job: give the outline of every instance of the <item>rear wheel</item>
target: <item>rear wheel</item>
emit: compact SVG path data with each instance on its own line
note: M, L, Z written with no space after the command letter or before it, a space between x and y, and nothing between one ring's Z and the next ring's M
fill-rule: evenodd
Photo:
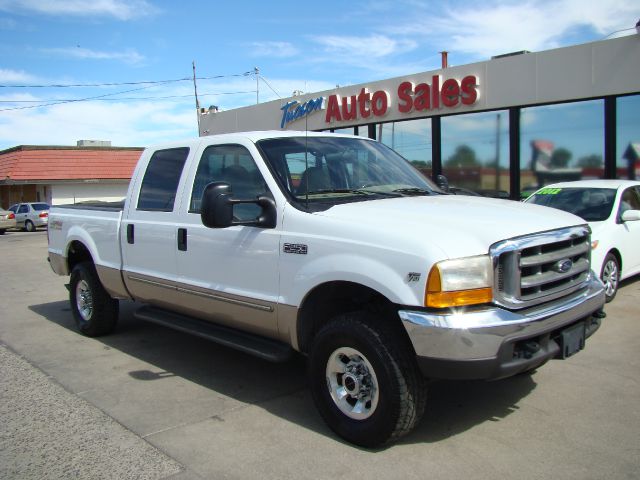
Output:
M25 230L28 232L33 232L37 229L36 228L32 221L28 220L26 220L25 223Z
M313 343L309 363L309 377L312 395L319 412L332 430L348 441L358 445L371 448L396 439L410 432L419 421L424 411L426 400L425 382L418 369L411 348L401 335L379 318L364 312L357 312L336 317L333 321L320 330Z
M608 253L604 260L600 277L605 287L605 295L607 303L612 301L615 297L618 289L620 278L620 272L619 263L616 256L612 253Z
M91 262L83 262L76 265L72 271L70 281L70 303L74 318L81 333L91 337L103 335L112 332L116 325L119 311L119 305L117 300L110 297L100 282L94 266Z

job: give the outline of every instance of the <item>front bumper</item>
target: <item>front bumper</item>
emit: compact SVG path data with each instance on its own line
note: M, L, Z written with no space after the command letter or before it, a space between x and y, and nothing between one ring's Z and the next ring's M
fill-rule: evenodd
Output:
M524 310L514 311L495 306L477 309L449 310L442 312L403 310L398 312L415 350L419 366L424 376L430 378L453 379L495 379L507 377L534 368L561 354L560 331L579 322L585 322L586 338L594 333L600 325L601 311L605 301L604 288L593 274L586 287L568 297Z

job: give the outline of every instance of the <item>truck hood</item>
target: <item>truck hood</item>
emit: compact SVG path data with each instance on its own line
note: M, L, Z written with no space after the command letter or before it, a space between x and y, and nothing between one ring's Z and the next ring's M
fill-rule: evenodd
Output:
M397 248L402 248L401 243L406 239L408 248L413 248L417 239L422 239L443 252L451 258L487 253L490 246L498 241L544 231L585 224L585 220L561 210L513 201L467 196L445 195L432 195L374 200L337 205L320 214L336 221L362 227L362 235L369 235L381 232L384 237L394 233Z

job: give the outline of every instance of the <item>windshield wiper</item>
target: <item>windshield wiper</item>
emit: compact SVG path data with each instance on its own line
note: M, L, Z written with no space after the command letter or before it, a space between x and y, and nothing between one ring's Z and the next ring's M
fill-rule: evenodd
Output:
M383 192L374 190L360 189L323 189L311 191L305 194L311 195L318 194L337 193L341 193L361 195L377 195L394 196L398 196L398 194L389 192ZM304 194L298 196L304 196Z
M404 195L410 196L415 195L415 196L420 195L430 195L435 194L435 192L428 190L416 187L409 187L407 188L401 188L393 190L394 193L398 193Z

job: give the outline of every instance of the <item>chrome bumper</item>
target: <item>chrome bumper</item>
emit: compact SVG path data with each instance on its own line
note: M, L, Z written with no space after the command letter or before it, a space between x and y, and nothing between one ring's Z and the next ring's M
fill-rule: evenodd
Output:
M467 309L458 311L450 310L445 313L407 310L402 310L398 312L415 350L419 364L425 376L436 378L502 378L540 365L556 355L560 349L553 337L563 328L580 321L587 321L587 337L599 327L599 318L592 318L593 314L601 310L605 302L604 288L593 273L586 288L565 298L524 310L514 311L494 306L475 310ZM518 358L518 348L528 341L534 341L542 347L527 358Z

